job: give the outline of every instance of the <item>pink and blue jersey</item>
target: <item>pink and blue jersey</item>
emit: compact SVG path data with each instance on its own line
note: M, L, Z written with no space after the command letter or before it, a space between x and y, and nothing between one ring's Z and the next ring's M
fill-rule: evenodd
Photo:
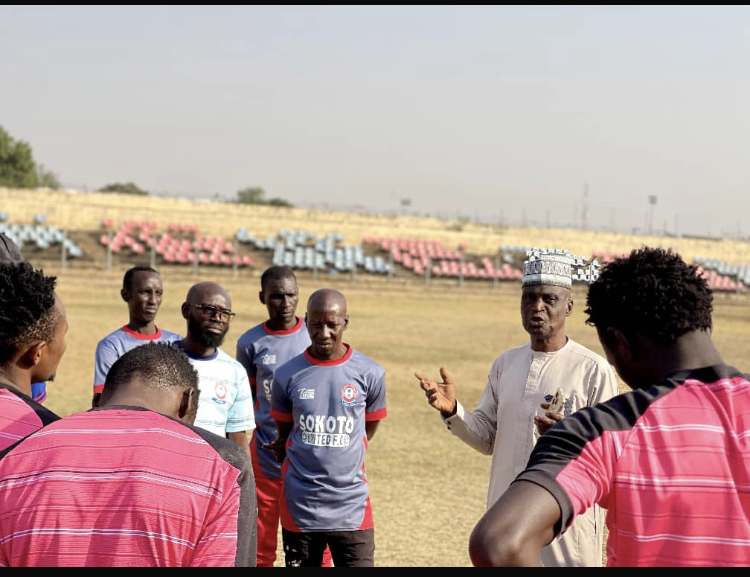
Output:
M380 420L386 417L385 371L381 366L348 346L347 353L340 359L333 361L321 361L304 352L276 370L274 374L271 417L282 422L293 422L293 427L287 446L287 457L282 467L283 488L280 509L282 526L289 531L303 532L353 531L373 528L373 522L364 462L367 445L365 422Z
M254 471L256 476L263 475L272 479L281 479L281 467L276 461L273 454L261 446L273 442L277 437L275 422L271 416L272 384L275 370L304 351L311 343L303 321L297 316L297 324L291 329L284 331L275 331L269 328L266 323L262 323L244 333L238 340L236 358L246 369L255 402L255 413L256 429L250 445Z
M59 419L59 417L13 387L8 385L0 384L0 451L5 449L47 425Z
M98 343L95 356L95 368L94 393L101 393L108 373L113 363L127 352L141 345L151 342L165 342L170 343L183 339L180 335L167 331L163 331L157 328L157 333L153 335L143 335L132 330L126 325L110 334Z

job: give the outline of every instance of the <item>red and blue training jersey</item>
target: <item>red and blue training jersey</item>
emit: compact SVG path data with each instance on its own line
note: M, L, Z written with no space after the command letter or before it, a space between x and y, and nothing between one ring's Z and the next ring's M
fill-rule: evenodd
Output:
M283 487L280 508L281 523L285 529L297 532L352 531L373 528L373 522L364 462L367 445L365 422L386 418L386 399L385 372L380 365L346 345L347 353L340 359L333 361L321 361L304 352L275 371L273 385L273 398L271 416L276 420L294 423L287 446L287 457L282 466Z
M516 480L532 482L548 490L559 503L562 515L557 532L569 527L575 517L596 503L607 509L608 543L608 566L707 566L750 565L750 381L734 368L722 365L674 373L654 387L625 394L567 417L539 439L527 468Z
M236 358L246 369L255 403L255 416L256 428L250 445L254 471L257 476L261 475L274 479L281 479L281 466L277 462L272 452L261 447L274 441L278 437L274 419L270 416L272 396L272 383L275 369L302 353L311 344L304 322L297 316L297 324L287 331L275 331L269 328L267 323L262 323L245 332L238 340Z
M203 430L139 407L105 407L58 420L0 454L0 566L247 566L255 564L256 501L255 488L249 459L237 444Z

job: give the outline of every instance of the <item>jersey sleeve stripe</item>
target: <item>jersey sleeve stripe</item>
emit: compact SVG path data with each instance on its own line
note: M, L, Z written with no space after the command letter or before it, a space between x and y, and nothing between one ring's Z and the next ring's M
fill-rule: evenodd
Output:
M387 416L387 409L383 408L383 409L369 413L366 413L365 418L366 422L382 420Z

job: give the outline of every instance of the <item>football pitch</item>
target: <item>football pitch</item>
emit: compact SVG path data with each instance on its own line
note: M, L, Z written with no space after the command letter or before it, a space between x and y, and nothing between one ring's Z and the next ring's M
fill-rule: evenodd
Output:
M443 286L399 286L322 277L319 281L301 277L299 313L302 317L307 298L317 288L330 287L343 291L348 301L350 324L344 340L386 368L388 414L370 445L366 460L375 520L377 566L465 566L470 564L467 550L469 533L484 511L490 461L450 435L436 412L429 406L413 374L416 370L437 378L439 366L445 366L455 381L459 398L466 407L473 409L485 386L488 370L498 353L528 341L520 323L520 283L491 288L489 283L458 288ZM66 351L54 382L48 384L47 407L64 416L90 408L95 348L98 340L128 322L127 306L119 296L123 272L67 269L58 277L58 291L66 306L69 326ZM229 291L237 315L221 348L234 358L237 338L247 329L265 320L265 309L258 301L259 279L256 273L235 280L227 275L212 277L208 269L198 278L182 272L163 272L164 298L156 323L162 328L184 334L186 326L179 309L191 284L203 280L216 280ZM714 340L726 363L750 372L750 297L719 294L714 299ZM574 314L567 320L568 336L602 355L594 328L584 325L585 288L576 288ZM50 267L46 274L59 273Z

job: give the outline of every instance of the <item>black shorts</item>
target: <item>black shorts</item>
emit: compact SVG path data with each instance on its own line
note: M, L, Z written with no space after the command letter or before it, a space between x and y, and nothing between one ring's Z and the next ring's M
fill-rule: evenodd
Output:
M321 567L323 553L328 545L335 567L373 567L375 543L374 538L374 529L354 531L312 532L301 533L282 530L286 567Z

